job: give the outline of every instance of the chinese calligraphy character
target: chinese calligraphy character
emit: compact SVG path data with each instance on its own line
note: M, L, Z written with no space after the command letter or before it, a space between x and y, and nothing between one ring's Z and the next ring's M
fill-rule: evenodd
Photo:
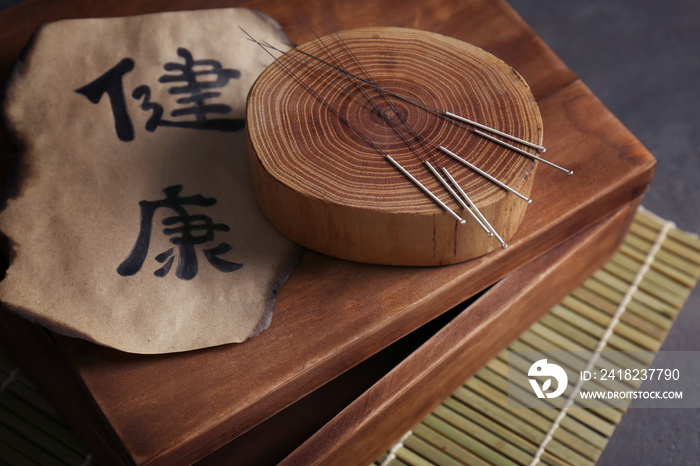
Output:
M177 278L185 280L192 280L198 274L198 264L195 246L213 241L215 231L229 231L229 227L221 223L214 223L211 217L199 214L195 215L189 214L184 206L198 206L207 207L215 204L217 199L196 195L181 197L182 185L175 185L164 188L165 198L157 201L143 201L139 203L141 210L140 231L135 244L130 254L116 269L121 276L130 276L135 274L141 269L149 250L153 218L157 208L169 208L176 214L162 220L164 234L170 236L170 243L179 248L179 259L176 271ZM231 250L230 244L223 243L208 249L203 249L204 256L217 270L227 273L240 269L242 264L228 261L218 257ZM153 274L159 277L165 277L174 263L174 247L156 255L156 261L164 265Z
M150 88L143 84L134 90L132 96L137 99L144 98L141 108L153 112L146 125L147 130L154 131L157 126L171 126L232 131L242 128L242 120L220 119L208 119L207 114L223 114L230 113L233 109L227 104L210 104L205 101L221 96L221 92L216 92L209 90L223 87L232 79L240 78L240 71L233 69L224 69L218 61L212 60L194 60L191 54L187 49L179 48L176 53L184 59L184 64L169 62L164 65L164 70L176 72L175 74L166 74L160 77L159 82L164 83L183 83L183 85L171 87L168 92L172 95L186 95L175 100L179 104L184 104L189 106L174 110L169 114L173 117L194 115L195 120L174 121L162 119L163 107L159 104L150 102ZM205 79L211 76L215 79Z
M122 79L124 75L133 70L134 66L134 61L129 58L123 58L119 63L92 82L74 91L84 95L94 104L98 104L101 99L103 94L107 93L113 114L115 130L119 139L126 142L130 141L134 139L134 129L127 111Z
M195 119L167 120L163 118L164 106L151 100L151 87L144 84L137 86L132 93L132 99L141 100L141 109L152 112L144 128L152 133L160 126L214 130L231 132L244 128L244 119L208 118L209 115L221 115L229 113L233 110L229 105L218 103L211 103L211 100L221 96L221 92L212 90L224 87L233 79L239 79L240 70L225 68L217 60L195 60L190 52L184 48L178 48L177 53L185 63L168 62L163 67L167 73L158 78L160 83L176 83L168 91L169 95L178 96L176 103L184 106L170 112L170 117L175 118L182 117ZM135 65L133 59L125 58L118 64L90 83L74 91L86 96L91 103L98 104L103 94L108 95L112 111L117 137L122 141L127 142L134 139L133 126L127 110L123 80L124 75L133 70Z

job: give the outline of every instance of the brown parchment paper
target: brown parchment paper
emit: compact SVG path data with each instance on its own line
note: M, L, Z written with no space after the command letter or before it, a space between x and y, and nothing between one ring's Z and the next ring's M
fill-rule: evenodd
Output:
M9 130L22 148L9 196L0 217L0 228L11 244L10 266L0 286L0 299L10 309L54 330L129 352L146 353L173 352L243 341L269 326L275 293L297 263L300 249L275 231L258 210L247 163L245 130L241 128L247 92L259 73L273 60L244 36L239 25L258 39L284 48L285 37L276 23L264 15L243 8L167 13L125 18L72 20L45 25L36 33L23 59L17 64L7 90L4 112Z

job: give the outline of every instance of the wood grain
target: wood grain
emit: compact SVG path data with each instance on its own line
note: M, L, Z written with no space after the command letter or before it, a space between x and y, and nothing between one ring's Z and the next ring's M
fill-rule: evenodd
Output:
M424 345L404 360L284 460L283 464L369 464L386 450L387 439L394 443L420 419L426 416L445 398L520 334L521 324L528 328L564 296L564 290L576 287L615 252L634 217L635 204L621 209L610 218L585 231L520 269L494 286ZM484 326L497 321L503 328L499 340L494 340ZM585 258L589 256L595 257L594 262Z
M318 57L363 79L373 80L384 88L435 109L452 112L539 145L543 138L540 112L528 86L517 72L493 55L464 42L433 33L403 28L362 28L326 36L300 46L268 68L255 83L248 97L247 126L251 161L258 199L263 211L276 228L299 244L332 256L362 262L396 265L441 265L459 262L491 252L501 246L495 237L489 238L426 166L426 162L436 169L446 168L506 242L512 237L525 214L526 202L437 149L436 144L445 147L527 197L531 193L536 162L472 132L470 128L342 76L308 65L309 56ZM394 160L467 222L462 224L410 180L394 164Z

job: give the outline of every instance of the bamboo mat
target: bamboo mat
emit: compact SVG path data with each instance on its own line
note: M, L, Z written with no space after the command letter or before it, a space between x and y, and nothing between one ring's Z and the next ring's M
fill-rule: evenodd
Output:
M607 340L606 349L658 351L679 310L700 276L700 238L681 231L646 211L640 210L620 251L604 266L521 336L509 349L518 351L552 349L571 351L593 350L597 347L626 295L630 298ZM623 414L625 409L607 410L603 413L580 409L557 422L557 410L508 409L506 350L462 386L405 436L402 441L376 461L376 465L530 464L550 432L551 436L541 454L541 464L558 465L594 465ZM96 464L88 450L76 439L62 419L0 347L0 465L51 464L82 465Z
M26 378L5 352L0 347L0 465L22 466L27 465L84 465L97 464L92 461L92 456L71 431L61 417L38 391L32 382Z
M700 238L677 229L673 225L640 208L622 247L614 257L473 377L468 380L373 464L380 465L524 465L535 464L558 465L594 465L620 421L629 402L623 408L567 410L510 408L508 402L508 351L589 351L600 349L618 351L658 351L678 313L700 276Z

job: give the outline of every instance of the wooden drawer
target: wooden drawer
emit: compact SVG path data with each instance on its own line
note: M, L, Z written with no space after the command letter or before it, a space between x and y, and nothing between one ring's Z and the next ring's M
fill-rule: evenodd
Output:
M448 311L307 396L201 461L201 464L270 464L283 461L287 464L369 464L377 458L459 386L558 302L610 258L623 239L635 212L637 205L630 205L516 271L474 298Z

